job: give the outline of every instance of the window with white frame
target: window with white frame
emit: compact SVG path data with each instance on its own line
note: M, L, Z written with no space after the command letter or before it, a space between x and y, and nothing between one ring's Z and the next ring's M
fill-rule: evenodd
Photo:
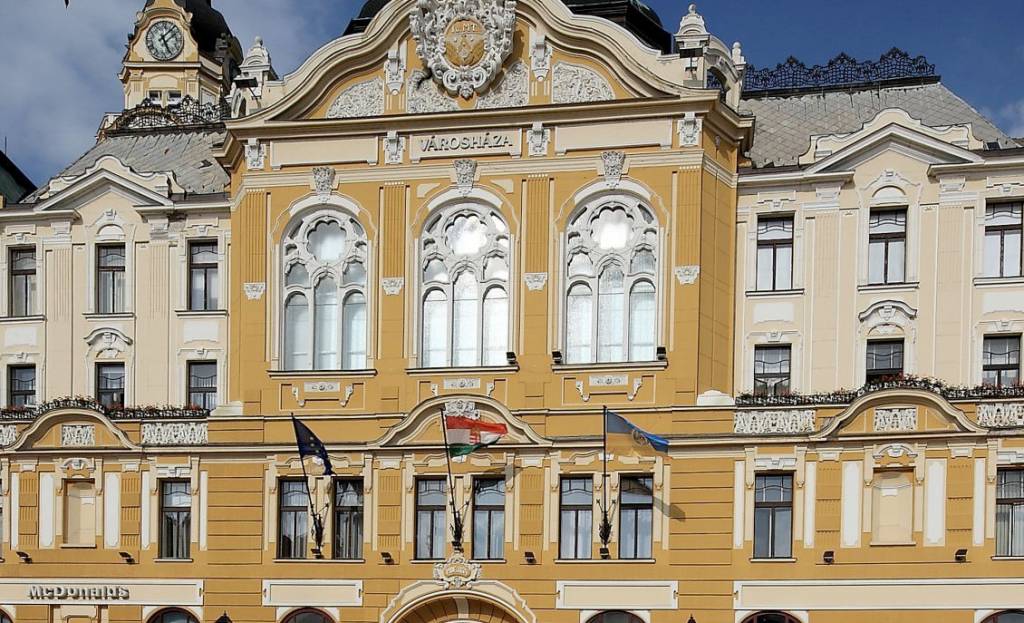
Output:
M996 497L996 556L1024 556L1024 470L1018 469L1000 469L997 474Z
M581 211L569 222L566 231L565 363L652 361L656 354L657 314L658 226L653 212L642 204L616 200L593 203Z
M97 245L96 256L96 311L101 314L114 314L126 312L126 256L124 244Z
M283 276L284 330L282 366L288 370L348 370L366 368L367 329L366 290L368 244L364 229L354 218L338 211L317 213L294 227L283 241Z
M989 386L1000 387L1008 387L1020 384L1020 361L1021 339L1019 335L992 335L984 337L983 346L982 369L982 383Z
M889 284L905 282L906 241L907 229L907 209L902 209L872 210L869 216L869 284Z
M1017 277L1022 275L1022 210L1024 204L1018 203L1000 203L987 206L985 216L985 231L983 261L983 274L987 277Z
M793 264L793 237L794 221L792 216L776 218L759 218L757 224L757 240L756 291L767 291L788 290L792 288Z
M420 243L421 312L420 363L421 367L440 367L493 366L506 364L509 340L509 298L508 291L510 235L505 221L497 211L472 203L456 203L439 210L426 224Z
M36 272L36 248L28 247L26 248L14 248L9 251L9 314L13 317L24 317L34 315L36 311L37 279Z

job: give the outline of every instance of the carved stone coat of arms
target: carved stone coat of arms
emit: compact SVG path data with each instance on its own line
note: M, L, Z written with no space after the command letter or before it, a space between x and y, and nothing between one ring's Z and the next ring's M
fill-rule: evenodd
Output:
M416 43L417 52L435 79L451 94L467 98L486 89L498 73L512 50L516 17L514 0L418 0L410 16L411 31Z

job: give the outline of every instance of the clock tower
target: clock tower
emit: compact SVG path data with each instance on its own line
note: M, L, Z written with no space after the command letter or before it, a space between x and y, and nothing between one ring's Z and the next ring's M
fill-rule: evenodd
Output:
M143 10L137 13L134 29L129 39L120 77L124 87L124 108L132 108L147 100L162 106L173 105L188 97L205 104L219 101L226 93L242 59L242 52L239 42L232 34L222 14L212 7L212 0L147 0Z

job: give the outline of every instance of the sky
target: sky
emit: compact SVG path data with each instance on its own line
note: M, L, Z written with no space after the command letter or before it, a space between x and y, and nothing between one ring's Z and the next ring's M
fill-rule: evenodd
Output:
M728 43L739 40L749 64L758 67L773 66L792 55L809 65L823 63L842 51L860 59L875 59L895 45L915 55L922 54L935 64L943 82L1012 136L1024 138L1024 0L979 0L968 3L950 0L707 0L697 6L711 32ZM62 0L0 0L0 145L39 186L91 147L103 113L121 110L124 98L117 76L136 12L144 6L144 0L73 0L67 10ZM309 54L339 35L363 2L359 0L213 0L246 50L257 35L263 37L279 74L291 73ZM676 0L648 0L669 32L675 32L687 3Z

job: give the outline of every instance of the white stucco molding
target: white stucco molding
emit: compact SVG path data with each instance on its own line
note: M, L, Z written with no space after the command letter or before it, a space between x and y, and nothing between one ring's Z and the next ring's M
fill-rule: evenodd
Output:
M930 391L910 388L898 388L868 393L855 400L841 412L832 418L830 422L817 433L811 436L812 439L823 439L831 436L865 410L876 406L889 407L895 405L904 406L908 404L923 404L931 407L949 419L962 432L984 433L986 429L975 424L960 410L943 397Z

